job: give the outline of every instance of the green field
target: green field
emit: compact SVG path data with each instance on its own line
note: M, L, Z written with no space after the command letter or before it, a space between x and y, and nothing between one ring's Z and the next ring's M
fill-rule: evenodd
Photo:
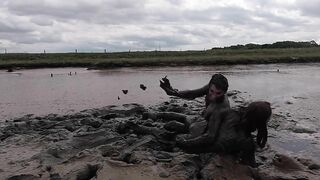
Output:
M129 52L107 53L41 53L36 54L28 53L16 53L0 54L0 69L13 68L35 68L58 67L77 67L100 68L129 67L162 66L175 66L198 65L218 65L245 64L280 63L291 63L314 62L320 62L320 47L314 47L310 48L285 48L263 49L215 49L204 51L161 51Z

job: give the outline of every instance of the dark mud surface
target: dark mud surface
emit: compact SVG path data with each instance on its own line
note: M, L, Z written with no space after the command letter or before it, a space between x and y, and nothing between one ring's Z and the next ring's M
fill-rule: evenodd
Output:
M258 168L253 168L241 164L232 156L220 154L186 154L170 143L159 139L156 133L152 135L138 134L126 129L123 125L129 122L159 129L163 128L164 123L163 119L150 119L143 116L146 112L171 112L182 113L190 119L198 119L204 107L203 99L189 101L172 98L167 101L151 106L145 106L138 104L129 104L85 110L66 115L51 114L43 116L29 115L12 119L2 123L0 131L0 178L12 180L45 179L55 180L64 179L102 180L107 179L222 179L251 179L274 180L278 179L287 180L316 180L320 178L320 165L318 159L309 152L309 157L301 155L301 151L319 151L319 137L318 130L312 127L302 126L295 120L278 112L277 107L273 107L274 113L269 123L270 136L267 146L263 149L257 149L256 157ZM232 91L229 92L233 107L243 106L248 103L241 92Z

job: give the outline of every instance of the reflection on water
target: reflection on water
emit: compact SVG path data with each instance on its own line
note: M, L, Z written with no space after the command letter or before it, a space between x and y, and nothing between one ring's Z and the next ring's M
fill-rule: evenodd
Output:
M133 102L145 104L154 104L158 102L168 100L168 96L159 88L159 80L167 74L174 87L180 89L191 89L200 87L206 84L210 79L212 74L220 72L226 75L229 80L230 86L229 90L239 90L252 100L263 99L272 102L274 107L281 107L283 111L287 108L294 110L292 113L299 110L305 112L298 115L305 117L305 115L311 116L308 118L320 117L318 100L320 100L317 94L319 90L320 78L320 64L314 63L312 64L295 64L259 65L215 66L187 67L145 68L125 68L109 70L100 70L88 71L82 68L67 68L45 69L21 70L11 73L0 71L0 117L2 120L27 114L35 114L39 115L51 113L66 113L89 108L94 108L114 104L132 103ZM145 92L139 88L140 83L146 85L147 88ZM308 109L303 106L298 106L300 101L308 105ZM128 89L128 94L124 95L121 90ZM285 104L286 101L292 101L292 105Z

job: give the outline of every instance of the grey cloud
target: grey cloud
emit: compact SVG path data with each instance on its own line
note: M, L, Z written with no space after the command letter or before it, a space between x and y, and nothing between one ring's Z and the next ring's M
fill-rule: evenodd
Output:
M320 5L320 1L318 0L311 0L305 1L300 0L299 2L298 0L296 7L303 15L308 16L312 16L318 18L320 18L320 9L319 11Z
M307 1L296 0L297 4L288 4L278 1L271 1L259 0L245 1L250 8L245 8L236 4L228 6L209 6L205 9L197 7L183 8L185 0L165 0L161 1L143 0L71 0L67 1L59 0L3 0L0 4L0 18L3 13L9 17L6 21L0 19L0 38L19 44L36 48L36 44L47 43L49 48L54 46L57 50L80 48L95 51L100 51L106 48L115 51L132 49L147 50L152 50L161 46L162 48L199 47L203 44L209 46L213 42L220 43L216 46L244 43L252 41L258 41L262 43L284 39L294 38L304 40L305 36L297 35L307 31L311 28L315 29L319 28L319 23L314 17L319 17L318 7L320 1L314 0ZM284 16L289 10L295 17ZM310 37L315 35L310 31ZM62 38L67 37L68 42ZM309 22L318 22L313 24ZM282 33L287 35L278 35Z
M266 27L268 24L275 23L284 26L294 26L303 22L293 19L289 17L286 18L272 13L267 9L257 9L253 11L251 10L246 10L242 8L236 7L225 7L223 8L215 9L212 11L217 11L219 15L219 21L230 23L237 25L244 25L255 26L257 23L258 25L262 22L255 20L255 16L257 18L261 18L263 19L263 23Z
M227 22L233 24L239 24L244 25L249 23L253 21L252 20L250 16L251 12L242 8L237 7L233 6L234 7L231 7L215 8L211 10L217 12L219 21Z
M19 33L27 33L32 31L33 30L29 27L24 26L20 24L16 23L11 24L2 22L0 20L0 33L2 32Z
M113 8L120 9L130 9L135 8L139 9L143 8L145 3L146 3L146 0L142 0L138 1L134 0L107 0L109 1L105 1L105 5L106 5Z
M239 26L246 27L248 30L253 29L260 29L269 32L274 32L291 31L298 30L307 23L301 20L290 17L285 17L271 13L268 9L247 10L237 7L227 7L220 9L214 9L219 15L219 19L215 20L220 22L217 24L223 25L223 23L225 27L232 26Z
M48 29L41 29L41 27L33 23L32 20L36 20L31 18L31 23L28 19L28 18L11 15L8 15L6 19L5 20L1 19L0 20L0 39L4 39L10 42L14 43L29 44L33 44L41 42L48 42L52 43L57 42L61 39L58 34L54 33L51 33L52 30ZM38 19L38 23L39 25L39 21Z
M288 26L290 27L297 26L301 26L307 22L297 19L294 17L285 17L277 15L271 13L266 10L265 11L261 11L256 13L257 16L265 19L266 21L264 22L274 22L284 26Z
M34 34L33 32L23 33L12 33L7 32L3 33L0 32L0 40L1 38L5 39L4 38L14 43L27 44L47 43L53 43L60 42L61 40L61 36L57 34Z
M128 0L113 0L101 1L100 3L96 3L88 1L80 0L82 1L68 1L64 4L60 4L51 3L47 3L47 1L37 0L30 0L26 1L22 0L16 0L12 1L8 1L8 10L18 15L37 16L41 16L48 19L54 19L60 21L76 20L83 21L106 23L113 23L113 24L125 22L134 22L141 19L142 17L146 17L143 12L144 0L140 1Z
M31 18L30 21L35 24L41 26L52 26L53 24L53 20L47 18L42 16L35 16Z
M77 18L78 15L82 16L80 17L85 17L91 14L94 14L99 8L98 6L92 5L88 3L85 3L85 1L81 1L81 3L77 2L72 3L72 1L68 1L64 4L47 3L50 1L34 0L30 0L26 1L22 0L15 0L13 1L8 1L8 7L9 11L10 11L17 14L18 15L27 16L34 15L32 16L38 15L51 17L56 18L61 18L72 19ZM51 1L54 2L56 1Z
M110 24L122 24L126 23L129 24L160 23L212 23L239 24L243 25L252 23L253 25L252 15L260 12L252 12L236 6L220 7L209 7L205 10L187 9L181 9L178 5L184 2L180 0L168 0L168 2L172 4L170 7L154 9L146 9L146 5L147 1L121 0L114 0L102 1L105 3L83 3L84 1L69 1L65 6L57 5L53 3L49 4L44 1L38 0L25 1L21 0L16 0L14 1L9 1L8 6L11 11L20 15L32 15L47 16L47 20L54 19L60 21L76 20L81 21L88 21L89 23ZM282 24L291 22L290 18L284 18L276 17L270 13L266 17L266 12L263 17L270 21ZM295 23L292 21L291 25Z
M271 13L268 8L264 9L248 10L240 7L234 6L229 6L225 7L210 7L205 10L192 10L170 11L164 14L155 11L152 15L156 17L157 22L161 23L171 23L178 22L184 24L205 25L209 24L216 25L221 25L227 27L238 26L259 27L268 30L274 29L274 24L278 24L278 26L290 26L291 28L302 25L306 22L294 19L290 17L284 17L277 15ZM255 19L255 18L263 19L263 23Z

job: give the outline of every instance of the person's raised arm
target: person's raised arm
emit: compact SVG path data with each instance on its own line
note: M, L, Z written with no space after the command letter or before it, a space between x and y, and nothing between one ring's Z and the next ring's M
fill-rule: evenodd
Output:
M160 87L165 91L167 95L172 96L174 96L186 99L194 99L198 97L200 97L206 95L209 89L209 84L206 85L198 89L190 90L178 91L180 90L174 89L173 89L170 83L169 79L166 78L168 77L165 77L160 80Z

